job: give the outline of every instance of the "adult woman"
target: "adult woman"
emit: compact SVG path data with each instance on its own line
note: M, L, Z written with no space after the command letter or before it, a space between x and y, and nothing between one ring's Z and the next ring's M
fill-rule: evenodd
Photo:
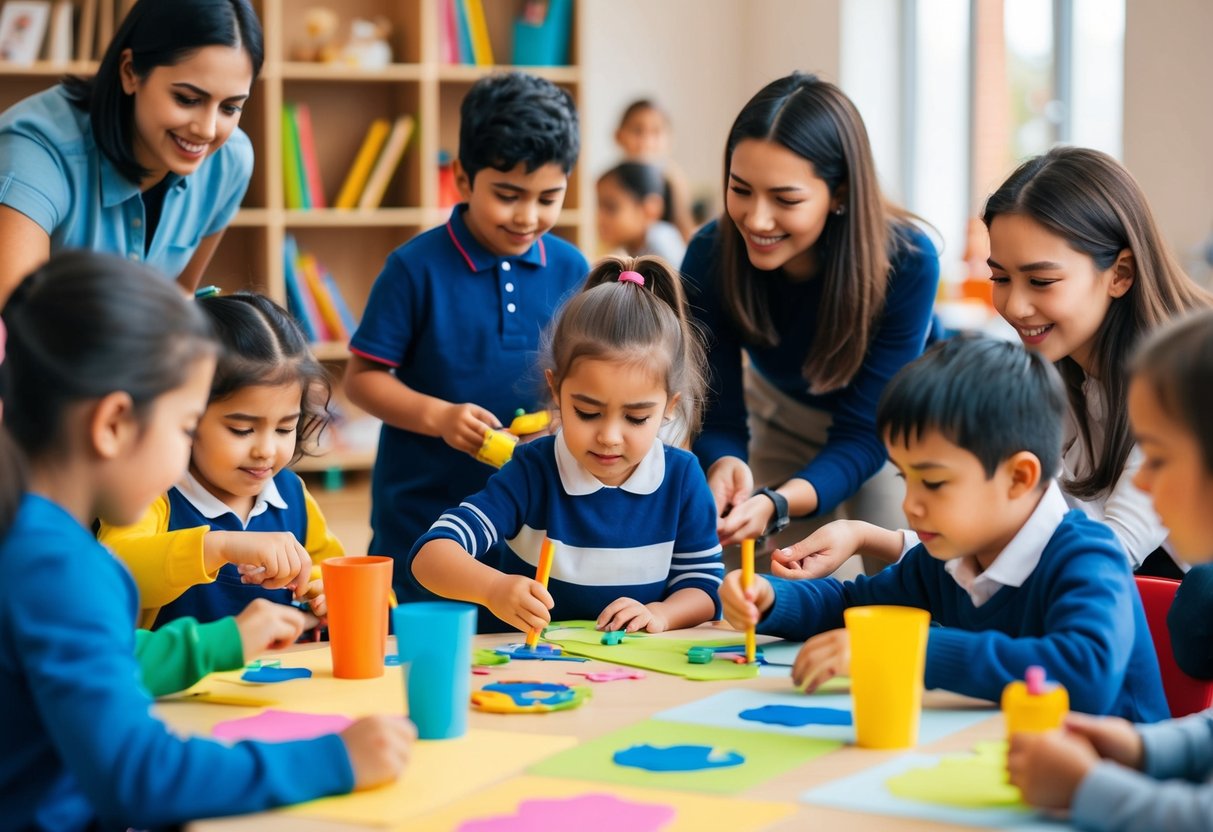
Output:
M0 265L0 305L20 278L60 249L76 247L92 248L147 262L191 290L196 286L246 191L253 162L251 143L236 125L263 61L262 28L248 0L139 0L124 19L92 79L69 77L63 83L16 104L0 117L0 249L7 253Z

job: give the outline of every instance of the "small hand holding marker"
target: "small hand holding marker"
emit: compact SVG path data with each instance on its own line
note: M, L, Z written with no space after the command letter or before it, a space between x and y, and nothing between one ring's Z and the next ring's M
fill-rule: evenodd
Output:
M541 545L540 555L537 570L536 581L546 590L548 585L554 556L554 545L546 536ZM527 647L532 651L536 648L542 629L531 629L528 633L526 640Z

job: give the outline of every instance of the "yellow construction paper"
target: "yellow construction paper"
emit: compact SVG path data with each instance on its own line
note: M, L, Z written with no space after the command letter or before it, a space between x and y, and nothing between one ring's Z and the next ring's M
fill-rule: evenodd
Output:
M450 832L466 822L515 813L520 803L526 800L570 798L590 794L605 794L640 803L665 805L674 808L677 815L661 832L699 832L716 829L740 832L762 829L798 811L795 804L767 802L628 787L542 777L524 776L512 779L471 795L457 804L409 822L406 827L411 832Z
M574 746L578 741L572 737L479 730L472 730L464 737L452 740L416 742L404 775L392 785L340 797L322 799L283 810L277 814L318 817L379 826L399 826L416 817L457 801L459 807L467 807L465 797L476 793L540 760ZM409 821L409 830L416 827Z
M1006 760L1007 744L1003 741L976 743L973 754L944 755L935 765L910 769L890 778L886 783L889 792L905 799L965 808L1003 808L1023 806L1019 790L1007 781Z

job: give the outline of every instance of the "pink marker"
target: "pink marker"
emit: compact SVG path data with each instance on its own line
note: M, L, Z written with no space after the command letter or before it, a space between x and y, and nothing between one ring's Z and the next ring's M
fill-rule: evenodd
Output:
M617 669L616 670L592 672L570 671L570 675L577 675L585 677L588 681L595 682L607 682L619 680L628 680L641 679L645 678L645 674L635 670Z

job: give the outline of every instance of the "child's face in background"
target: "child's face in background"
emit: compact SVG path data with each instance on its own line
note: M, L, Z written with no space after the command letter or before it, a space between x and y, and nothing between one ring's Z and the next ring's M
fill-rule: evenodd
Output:
M643 202L625 188L613 176L600 179L597 185L597 209L598 235L601 242L612 248L623 248L631 251L643 245L651 220Z
M669 126L663 113L655 108L647 107L634 112L616 131L616 141L628 159L648 161L659 161L667 155L669 148Z
M524 162L507 171L487 168L480 170L471 184L456 161L456 180L463 199L470 205L464 217L469 230L484 247L498 256L518 256L529 250L536 240L554 226L558 218L566 195L568 178L559 164L550 162L528 173Z
M189 469L207 490L242 516L246 516L256 497L272 477L288 464L295 451L303 392L301 383L294 382L275 386L254 385L241 388L225 399L213 402L208 406L199 424Z
M928 429L919 439L886 443L890 458L905 481L904 511L911 528L916 532L931 556L944 561L973 555L985 569L1019 531L1023 518L1011 505L1014 481L1006 464L1001 465L990 478L976 455L954 444L937 431Z
M1128 291L1132 281L1118 277L1115 264L1106 271L1099 271L1091 257L1070 247L1067 241L1029 217L1014 214L998 215L990 225L990 264L993 274L993 300L998 312L1016 329L1026 348L1038 350L1052 362L1070 356L1089 373L1092 344L1113 300Z
M1165 412L1149 384L1135 379L1131 384L1128 399L1129 414L1136 438L1145 458L1133 481L1136 487L1151 495L1155 509L1169 533L1169 539L1181 558L1196 564L1213 560L1213 477L1205 466L1203 453L1196 437L1188 426L1177 421Z
M671 414L677 399L668 397L664 384L643 362L583 358L575 361L558 389L552 390L559 403L562 429L565 441L576 460L603 484L617 487L627 480L651 448L664 418Z

